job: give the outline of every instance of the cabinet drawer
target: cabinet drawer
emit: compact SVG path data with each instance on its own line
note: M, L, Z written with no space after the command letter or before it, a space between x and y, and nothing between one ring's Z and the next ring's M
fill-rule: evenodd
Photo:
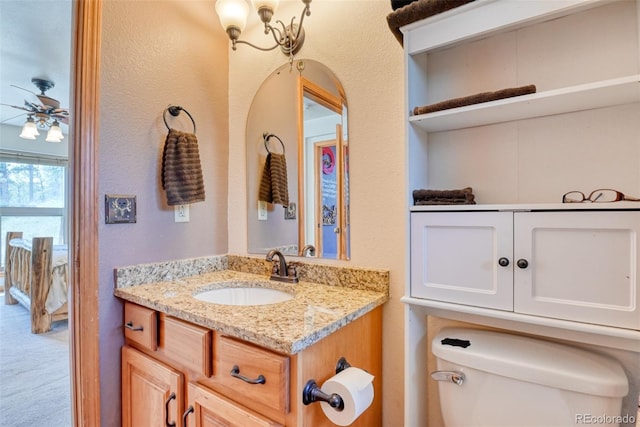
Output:
M217 342L216 355L215 360L216 364L215 373L216 383L224 388L227 395L233 399L251 408L255 408L257 404L273 409L280 413L285 414L289 412L289 357L226 337L220 336ZM247 380L256 380L264 377L263 383L252 384ZM248 381L242 380L240 375Z
M126 339L143 347L152 351L157 350L157 314L155 310L149 309L126 301L124 309L124 334Z
M194 409L194 414L187 416L188 427L203 426L201 427L216 426L241 427L277 427L282 425L236 404L232 401L216 393L192 383L188 383L188 394L189 406Z
M160 346L164 354L169 358L186 368L205 376L211 376L212 372L212 331L205 328L182 321L165 315L161 315L160 320Z

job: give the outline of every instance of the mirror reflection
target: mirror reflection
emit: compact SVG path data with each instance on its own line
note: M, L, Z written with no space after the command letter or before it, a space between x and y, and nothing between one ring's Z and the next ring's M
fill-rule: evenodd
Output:
M272 249L279 249L284 255L341 259L350 259L349 230L348 130L346 97L342 86L331 70L317 61L301 60L291 65L287 63L276 70L265 80L254 97L248 116L246 133L247 153L248 252L265 254Z

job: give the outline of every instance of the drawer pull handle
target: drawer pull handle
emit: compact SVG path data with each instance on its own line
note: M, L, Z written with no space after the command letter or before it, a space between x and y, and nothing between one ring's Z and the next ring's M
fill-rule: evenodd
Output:
M128 329L134 331L143 331L143 326L134 326L132 321L128 321L124 326Z
M171 421L170 423L169 418L169 404L172 400L176 399L176 395L173 391L169 396L165 403L165 421L166 427L174 427L176 426L175 422Z
M189 414L195 412L194 408L191 404L184 413L182 419L183 417L183 427L187 427L187 418Z
M255 379L251 379L244 376L240 374L240 370L238 366L239 365L234 365L230 372L231 376L242 380L245 382L252 384L265 384L266 380L266 378L261 374Z

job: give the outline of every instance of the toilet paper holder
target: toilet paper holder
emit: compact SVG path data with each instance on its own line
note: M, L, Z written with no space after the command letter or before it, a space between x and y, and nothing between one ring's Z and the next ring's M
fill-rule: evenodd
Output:
M309 379L302 392L303 404L308 405L315 402L325 402L338 411L342 411L344 408L344 402L341 396L336 393L328 394L322 391L314 379ZM343 356L337 361L335 373L337 374L351 366Z

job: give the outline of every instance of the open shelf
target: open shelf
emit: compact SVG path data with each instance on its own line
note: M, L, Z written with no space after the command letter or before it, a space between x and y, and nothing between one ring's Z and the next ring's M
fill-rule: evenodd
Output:
M479 38L491 33L519 28L544 20L553 19L603 4L597 0L567 0L517 1L477 0L467 4L407 25L401 28L405 36L405 51L410 55L417 54L445 47Z
M527 95L445 110L427 114L409 117L409 123L428 132L436 132L466 128L573 112L640 102L640 73L630 76L584 84Z

